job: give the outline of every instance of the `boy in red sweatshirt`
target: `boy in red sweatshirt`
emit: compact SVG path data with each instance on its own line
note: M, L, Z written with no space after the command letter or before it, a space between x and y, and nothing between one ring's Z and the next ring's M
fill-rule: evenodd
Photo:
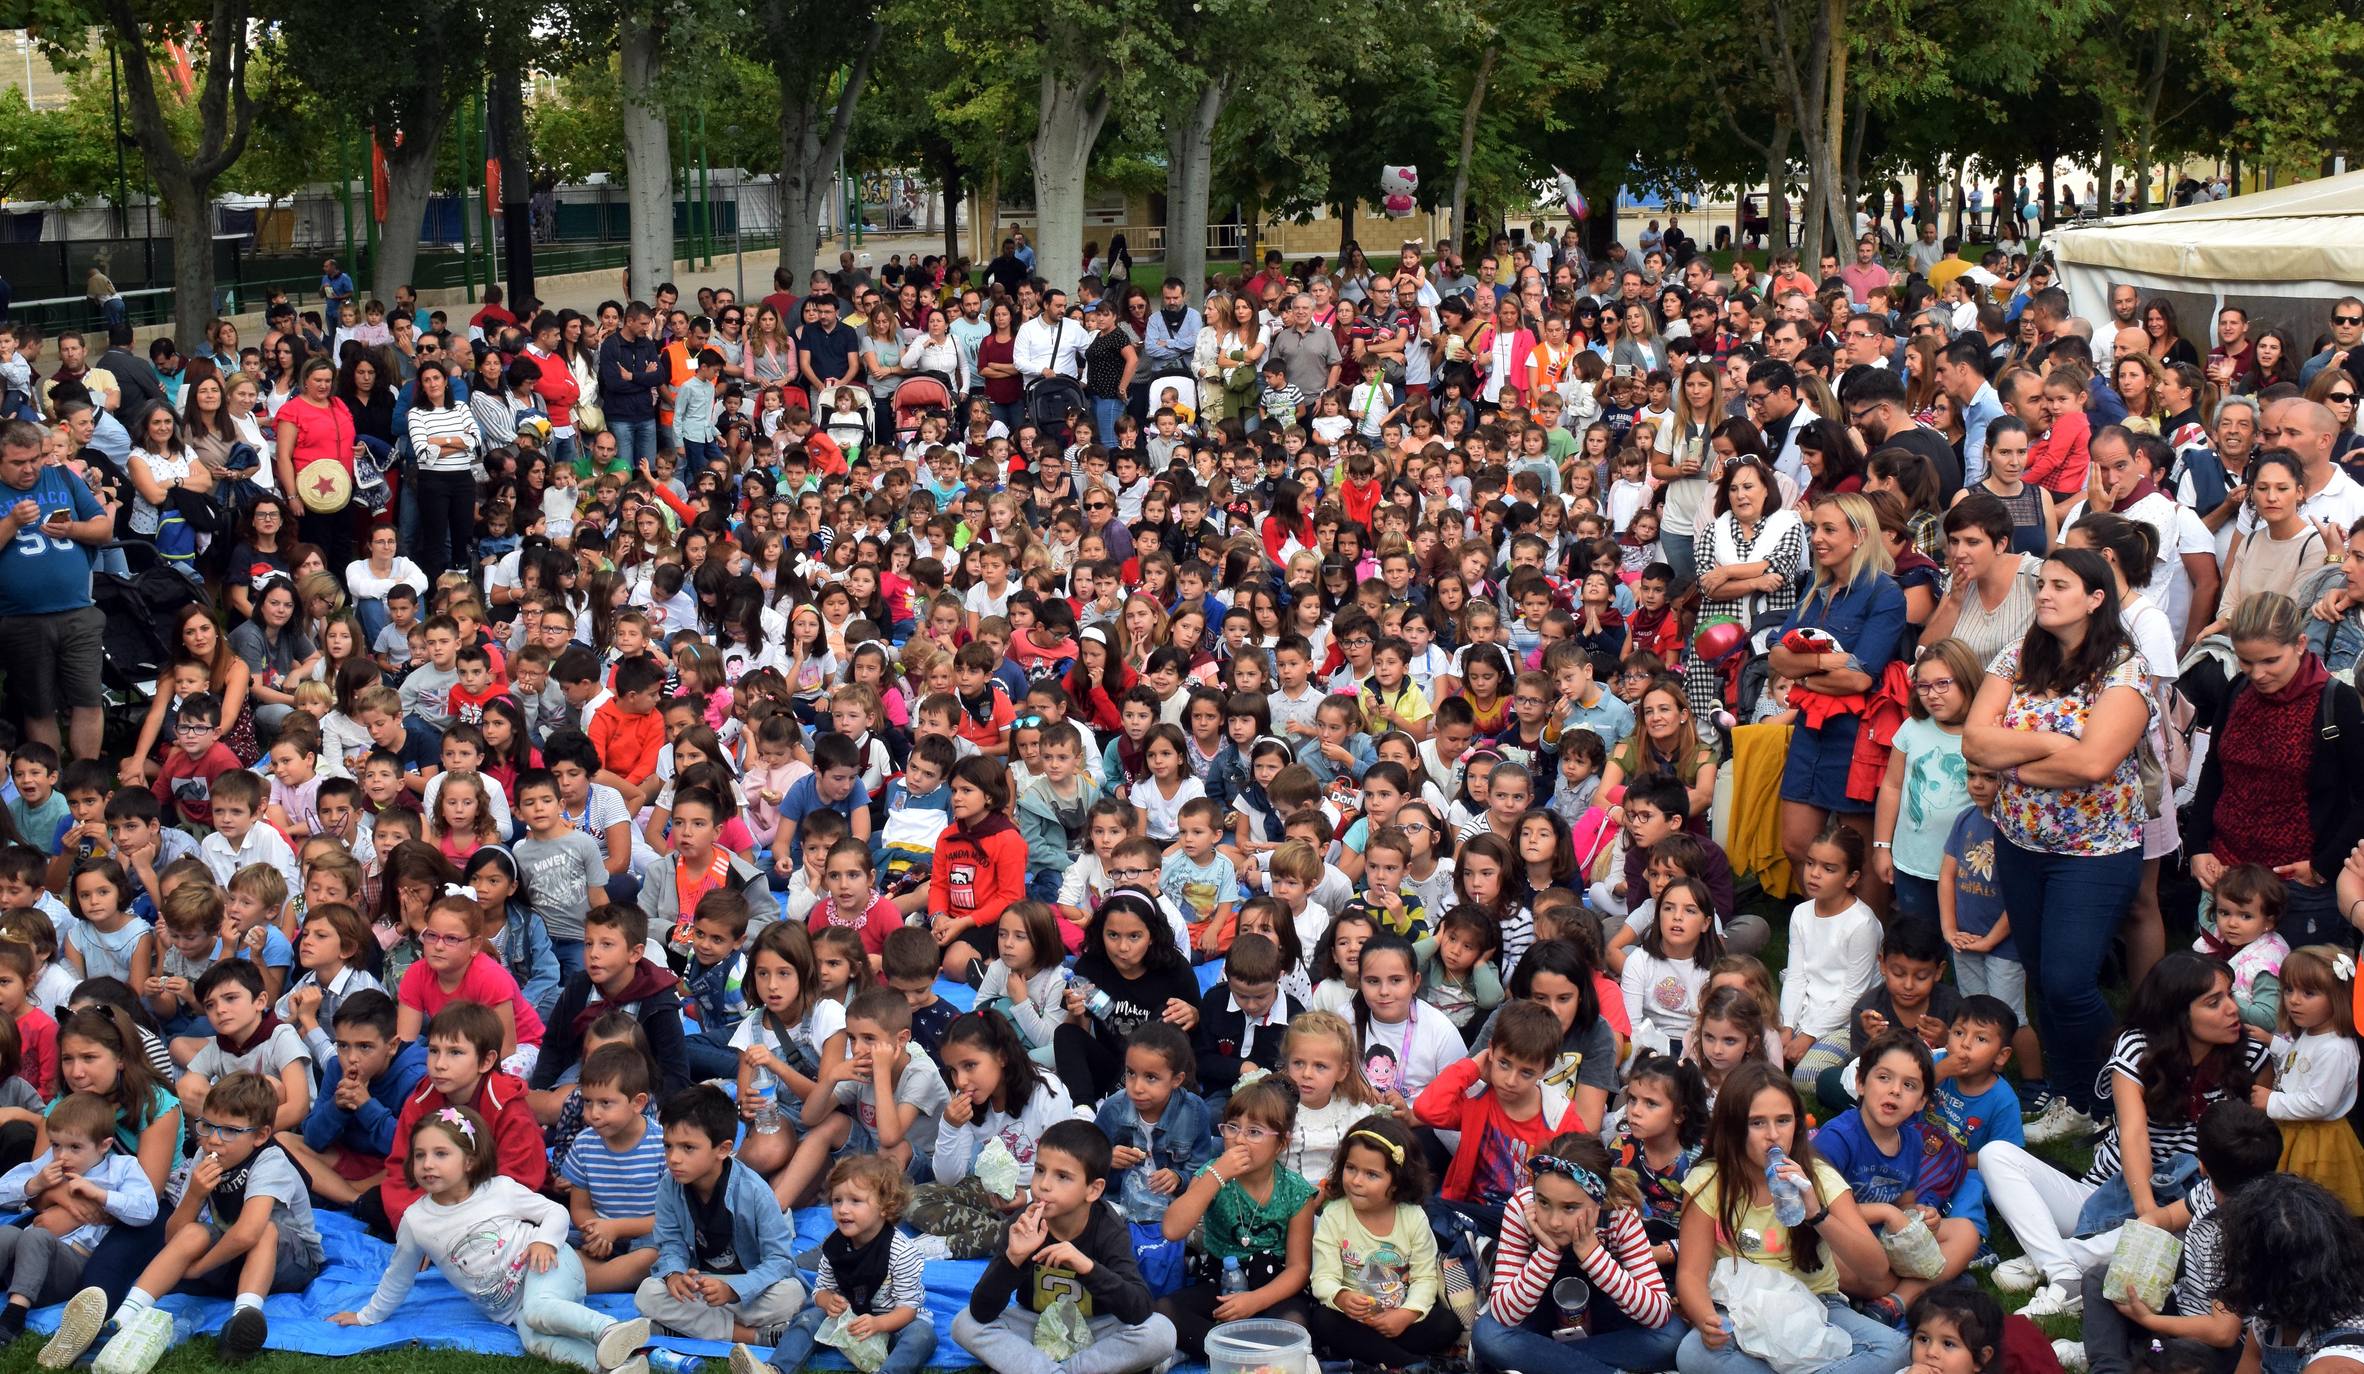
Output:
M1459 1147L1440 1187L1441 1198L1491 1231L1499 1227L1503 1209L1523 1183L1523 1163L1561 1132L1589 1129L1572 1106L1570 1091L1544 1082L1560 1062L1563 1031L1555 1014L1537 1002L1518 1001L1504 1007L1494 1024L1491 1040L1478 1055L1443 1068L1412 1104L1420 1123L1441 1131L1459 1131ZM1483 1077L1484 1089L1473 1096L1469 1089Z
M1008 814L1012 797L1007 771L998 759L974 756L960 761L952 771L950 806L952 820L937 840L927 898L931 925L943 953L942 972L949 977L966 977L972 961L995 957L999 917L1009 905L1025 897L1027 844Z
M375 1234L391 1240L406 1209L422 1195L407 1179L406 1166L413 1129L429 1114L453 1104L474 1109L490 1126L495 1138L498 1172L537 1192L548 1182L548 1158L541 1131L527 1103L526 1084L516 1076L495 1071L502 1053L503 1029L495 1014L482 1004L456 1001L438 1012L426 1028L427 1076L400 1111L382 1183L356 1200L351 1211Z

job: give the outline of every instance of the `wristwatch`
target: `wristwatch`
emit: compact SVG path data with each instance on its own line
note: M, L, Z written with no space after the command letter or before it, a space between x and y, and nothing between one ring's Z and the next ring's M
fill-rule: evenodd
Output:
M1876 850L1892 850L1893 846L1891 841L1883 840L1874 840L1871 847Z

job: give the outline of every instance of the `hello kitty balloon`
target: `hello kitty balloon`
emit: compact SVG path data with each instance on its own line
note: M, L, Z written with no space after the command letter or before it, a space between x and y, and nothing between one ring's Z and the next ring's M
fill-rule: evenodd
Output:
M1381 177L1382 207L1390 217L1401 218L1411 216L1416 210L1415 196L1419 183L1419 175L1415 166L1389 165L1383 167Z

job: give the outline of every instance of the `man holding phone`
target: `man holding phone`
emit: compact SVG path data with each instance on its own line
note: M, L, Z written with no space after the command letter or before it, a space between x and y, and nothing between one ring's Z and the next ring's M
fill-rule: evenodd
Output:
M25 737L59 746L59 712L70 712L72 758L96 758L100 752L104 724L100 670L103 657L104 618L91 599L93 551L114 535L114 512L67 468L42 464L42 432L29 422L11 421L0 426L0 660L9 664L8 695Z

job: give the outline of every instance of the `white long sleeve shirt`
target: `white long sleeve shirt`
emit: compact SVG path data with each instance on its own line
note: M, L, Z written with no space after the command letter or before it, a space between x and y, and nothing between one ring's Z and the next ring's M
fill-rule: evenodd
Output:
M1855 1001L1879 978L1878 955L1881 927L1877 917L1859 900L1833 916L1819 916L1811 899L1797 906L1791 918L1788 964L1782 981L1781 1016L1783 1024L1819 1040L1844 1037Z
M2266 1106L2267 1116L2278 1121L2336 1121L2344 1119L2356 1104L2358 1090L2359 1049L2354 1039L2326 1031L2308 1033L2293 1041L2278 1037L2271 1046L2277 1076Z
M397 1246L375 1295L358 1316L363 1326L383 1322L397 1310L414 1283L423 1260L431 1260L448 1281L488 1316L505 1324L513 1322L519 1309L528 1247L537 1242L566 1247L570 1216L565 1208L505 1176L495 1176L457 1204L444 1205L425 1195L406 1209L398 1230Z
M1091 337L1091 332L1081 321L1070 318L1057 322L1038 316L1019 327L1015 335L1012 360L1026 383L1033 383L1048 367L1064 377L1081 380L1080 358Z

